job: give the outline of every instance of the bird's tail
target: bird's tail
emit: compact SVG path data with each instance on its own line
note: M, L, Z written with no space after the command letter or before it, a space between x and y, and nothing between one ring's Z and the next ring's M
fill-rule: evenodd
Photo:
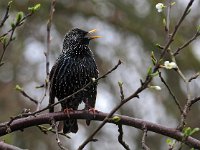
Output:
M68 119L70 120L65 120L63 126L63 133L71 133L69 132L75 133L79 130L78 129L77 119Z

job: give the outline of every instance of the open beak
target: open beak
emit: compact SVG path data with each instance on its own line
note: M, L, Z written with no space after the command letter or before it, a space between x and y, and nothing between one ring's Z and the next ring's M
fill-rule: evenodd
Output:
M92 36L91 34L95 33L97 30L98 29L95 29L88 31L89 36L88 34L88 36L90 40L98 38L101 38L103 36Z

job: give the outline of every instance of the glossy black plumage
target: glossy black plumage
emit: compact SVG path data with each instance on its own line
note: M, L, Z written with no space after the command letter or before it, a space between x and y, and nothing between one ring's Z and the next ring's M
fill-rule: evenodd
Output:
M90 82L92 78L98 78L98 71L93 55L92 51L90 50L88 46L92 36L90 37L88 32L82 30L77 28L70 30L65 36L63 43L63 48L61 53L53 67L50 73L50 96L49 103L53 105L55 97L60 100L75 92L83 87ZM85 109L94 108L96 99L97 91L97 84L95 83L90 86L83 91L78 93L73 97L62 103L61 102L62 110L72 108L73 110L77 110L80 103L83 102L86 104ZM76 133L78 130L77 120L73 119L69 119L69 120L64 121L63 133L67 133L71 132ZM54 111L50 108L50 112Z

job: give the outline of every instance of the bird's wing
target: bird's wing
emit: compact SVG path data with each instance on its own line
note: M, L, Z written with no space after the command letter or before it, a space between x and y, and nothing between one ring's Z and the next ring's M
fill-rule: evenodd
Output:
M88 100L88 104L90 108L94 108L95 107L97 92L97 84L96 82L92 84L90 88L90 94L89 94L90 96ZM93 78L97 79L99 74L99 72L94 59L93 58L91 64L93 64L93 66L91 68L90 76Z
M55 81L53 80L54 78L54 74L55 76L56 71L58 68L59 61L57 60L53 67L52 68L49 75L49 84L50 82L49 93L50 93L49 96L49 105L51 105L55 103L55 91L53 87L53 85ZM49 112L54 112L54 107L53 107L49 109Z
M57 67L58 61L56 61L56 62L52 68L49 75L49 80L51 83L52 78Z

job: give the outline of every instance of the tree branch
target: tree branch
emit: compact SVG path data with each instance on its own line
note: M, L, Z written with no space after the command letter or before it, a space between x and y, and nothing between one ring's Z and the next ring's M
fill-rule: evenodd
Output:
M14 24L11 25L11 29L10 29L5 33L1 35L0 34L0 39L3 41L0 41L2 43L3 49L2 53L0 57L0 65L1 67L4 63L2 62L5 55L5 53L7 49L7 48L10 44L15 38L14 39L14 34L17 28L18 28L25 23L25 19L26 20L31 16L33 15L35 11L32 11L26 15L19 20L15 20L17 21L12 23ZM7 11L8 11L9 11L11 2L8 3ZM4 18L2 21L2 24L3 22L2 27L4 23L7 19L6 18L4 22ZM6 36L10 33L10 35L8 39L7 38ZM9 12L6 12L5 16L6 15L10 15L8 14L7 13Z
M11 5L12 1L8 2L8 3L5 14L4 15L2 19L0 24L0 28L2 28L4 24L9 17L9 12Z
M188 107L190 107L197 102L200 101L200 97L197 97L193 99L192 98L190 106Z
M180 103L174 94L165 80L162 76L161 72L158 70L160 79L161 79L161 83L162 81L164 85L165 85L173 99L174 99L174 101L178 108L181 114L183 111L181 107Z
M176 24L174 29L167 43L164 48L159 60L164 56L166 51L167 51L171 44L174 40L174 38L177 32L180 27L180 26L185 18L188 14L189 10L191 7L194 1L195 0L190 0L186 8L185 9L184 13L183 14L177 24Z
M146 124L143 129L143 133L142 142L142 146L143 150L150 150L150 148L146 145L146 141L147 133Z
M119 143L125 148L123 149L130 150L130 148L129 147L123 139L123 129L121 124L118 124L118 130L119 134L118 139Z
M24 88L19 87L21 86L16 86L16 90L20 92L23 96L27 98L32 102L37 105L38 103L38 101L29 96L23 89Z
M178 130L174 128L169 128L162 125L139 119L126 116L118 115L116 115L120 117L120 121L118 123L129 126L137 128L143 130L144 125L146 128L146 130L170 137L179 141L181 141L187 145L194 148L199 149L200 149L200 141L190 136L188 136L185 140L183 133ZM59 121L68 119L68 115L63 112L56 112L54 113L50 113L42 114L35 116L30 116L26 118L22 118L17 120L14 120L10 125L8 131L7 126L6 127L7 122L1 124L0 131L0 136L7 135L9 130L9 133L12 132L33 126L44 124L51 124L52 118L56 121ZM95 116L91 111L91 113L87 111L72 111L74 112L69 112L70 118L79 119L86 119L90 118L90 120L92 120L103 121L108 115L107 113L99 112L100 113L95 113ZM117 123L111 118L110 118L106 121L110 123L116 124Z
M175 56L179 54L181 50L188 46L190 44L199 36L200 36L200 32L197 31L194 36L190 39L184 44L176 50L173 54Z

